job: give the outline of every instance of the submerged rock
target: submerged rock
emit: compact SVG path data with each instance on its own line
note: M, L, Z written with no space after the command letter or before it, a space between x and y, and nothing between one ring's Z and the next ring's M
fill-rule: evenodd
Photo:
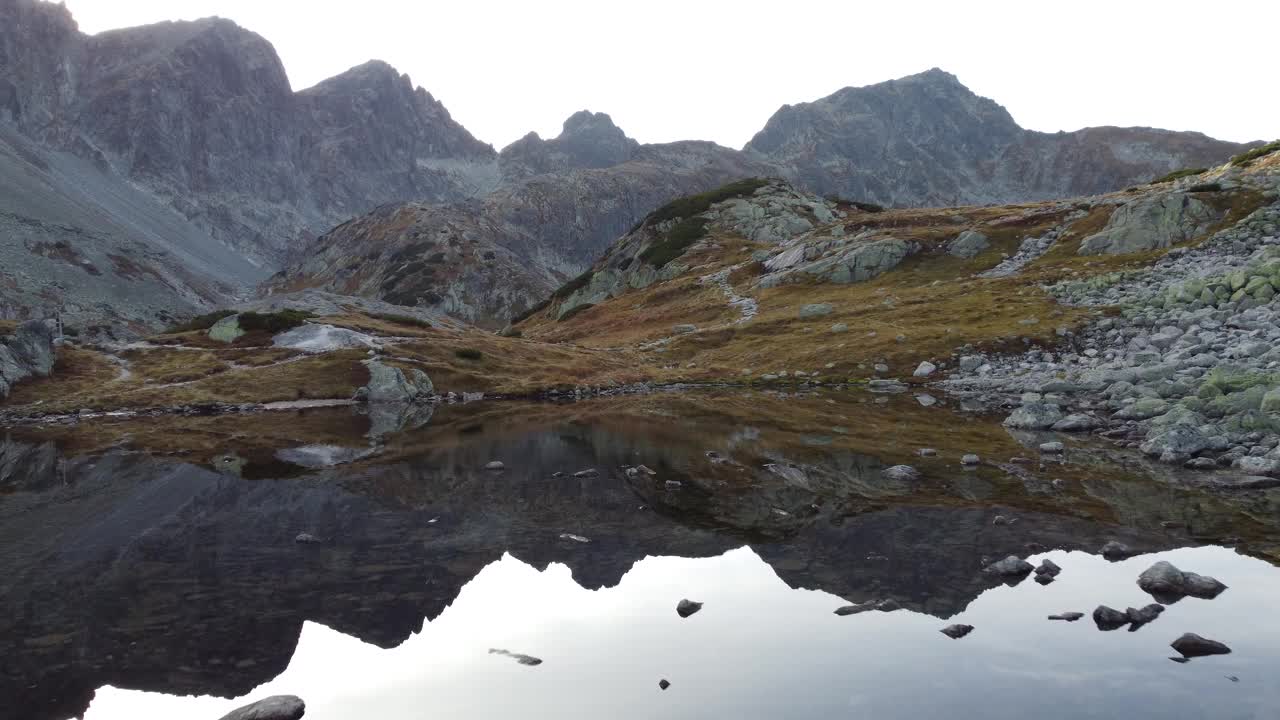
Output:
M974 630L974 626L965 624L953 624L939 631L953 639L958 639L964 637Z
M676 610L678 615L682 618L686 618L700 611L704 604L700 602L696 602L686 599L682 599L678 604Z
M237 709L223 716L220 720L297 720L305 715L305 704L299 697L291 695L278 695L266 698Z
M1050 620L1071 622L1075 622L1084 617L1084 613L1077 612L1071 611L1073 612L1066 612L1048 616L1049 621Z
M906 465L897 465L884 469L881 474L883 478L893 481L913 481L917 480L921 477L921 473L913 467Z
M1181 654L1185 658L1192 658L1213 655L1228 654L1232 652L1228 646L1220 642L1204 638L1194 633L1186 633L1171 643L1171 647Z

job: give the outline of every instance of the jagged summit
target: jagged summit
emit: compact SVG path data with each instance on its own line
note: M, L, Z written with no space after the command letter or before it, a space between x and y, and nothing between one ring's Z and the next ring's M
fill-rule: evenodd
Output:
M748 154L777 165L781 174L815 191L894 205L939 205L995 203L1093 194L1147 180L1180 167L1217 164L1242 149L1241 145L1218 141L1196 134L1140 129L1091 129L1051 135L1022 129L1003 106L966 88L955 75L934 67L924 72L863 87L847 87L816 101L781 107L743 150Z
M612 167L633 158L640 145L615 124L608 114L581 110L571 115L564 121L560 135L550 140L544 140L536 133L532 132L505 148L501 153L502 173L505 179L512 181L535 175L581 169L600 169Z

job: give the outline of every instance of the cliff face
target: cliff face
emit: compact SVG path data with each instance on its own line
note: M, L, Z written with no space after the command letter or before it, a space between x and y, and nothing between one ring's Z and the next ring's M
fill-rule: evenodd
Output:
M224 19L164 23L87 36L80 33L65 8L34 0L0 1L0 106L6 120L50 148L74 153L152 192L209 235L267 266L278 265L290 250L343 219L391 200L449 201L486 191L496 180L496 153L454 122L442 105L382 62L363 65L301 93L293 93L277 53L267 40Z
M937 70L860 88L845 88L823 99L781 108L744 149L749 155L778 166L780 174L814 191L897 206L946 205L1014 202L1091 194L1119 189L1185 167L1214 165L1243 150L1245 145L1214 140L1198 133L1180 133L1144 128L1092 128L1070 133L1046 134L1021 129L1003 107L968 90L951 74Z

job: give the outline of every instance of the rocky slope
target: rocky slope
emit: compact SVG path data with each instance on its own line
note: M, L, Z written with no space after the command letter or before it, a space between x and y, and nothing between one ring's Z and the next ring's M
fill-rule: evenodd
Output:
M690 142L640 146L629 140L604 117L577 115L569 119L561 136L545 143L527 138L503 152L504 166L556 170L507 183L480 200L446 205L412 203L383 207L331 230L316 242L306 258L270 280L268 293L313 288L441 310L461 319L487 326L500 326L514 315L542 299L595 258L599 252L652 208L677 196L713 187L763 169L737 152L710 143ZM588 141L585 150L577 145L582 131L614 137L616 154L591 154L601 147ZM595 167L625 157L608 167Z
M777 166L780 174L815 192L898 206L952 205L1013 202L1095 194L1146 181L1184 167L1204 167L1221 162L1244 149L1243 145L1214 140L1198 133L1181 133L1144 128L1090 128L1070 133L1045 134L1021 129L1003 107L968 90L951 74L935 69L923 73L860 88L845 88L824 99L781 108L745 148L746 153Z

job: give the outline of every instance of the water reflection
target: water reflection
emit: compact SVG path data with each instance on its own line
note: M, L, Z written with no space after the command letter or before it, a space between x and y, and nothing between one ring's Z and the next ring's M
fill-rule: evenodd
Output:
M1088 610L1099 603L1138 605L1148 600L1132 581L1156 557L1144 557L1114 564L1084 553L1048 553L1065 571L1049 588L1030 583L993 589L978 597L959 618L977 629L959 642L939 634L942 621L909 610L837 618L831 611L843 602L827 592L793 590L756 554L745 547L705 560L662 557L641 559L614 588L592 591L577 585L566 566L556 564L541 572L507 555L483 569L440 616L394 650L383 650L314 623L304 626L296 654L287 671L252 694L296 693L308 699L308 718L531 717L561 718L740 717L904 717L1075 718L1099 714L1130 718L1270 717L1280 699L1273 672L1280 667L1280 624L1254 622L1280 588L1280 574L1264 563L1217 548L1177 550L1157 556L1231 580L1232 589L1214 601L1182 602L1136 633L1101 633L1086 620L1073 624L1049 622L1045 616L1066 609ZM88 720L217 717L237 706L237 701L167 696L111 689L101 692L89 710ZM1234 654L1181 665L1167 661L1170 640L1189 629L1230 642ZM546 661L534 669L487 653L490 647L519 648ZM706 608L686 621L676 617L675 601L684 596L701 598ZM672 682L666 693L657 688L660 678Z
M1224 542L1259 557L1277 558L1276 492L1209 493L1109 450L1072 447L1065 464L1010 464L1026 450L998 425L917 405L873 405L856 396L739 393L630 398L559 406L492 403L440 408L431 417L354 414L348 407L251 418L167 418L28 433L0 440L0 635L18 650L0 654L0 707L22 708L21 718L61 720L93 707L93 717L133 717L116 702L175 703L175 716L218 718L223 700L174 700L113 689L228 698L264 694L297 674L312 717L361 717L429 710L466 717L515 712L536 715L804 717L854 711L913 718L960 704L966 692L992 716L1039 711L1043 691L1068 709L1094 699L1110 713L1150 714L1126 700L1160 692L1147 702L1180 718L1198 707L1172 679L1198 677L1206 665L1234 676L1232 710L1247 717L1262 697L1245 682L1275 660L1221 621L1251 615L1260 639L1275 638L1258 597L1277 582L1272 566L1218 548L1185 549L1187 569L1218 576L1233 588L1212 602L1185 601L1130 638L1115 640L1082 622L1065 629L1042 619L1058 611L1145 604L1134 583L1143 561L1109 565L1091 554L1113 539L1146 554ZM1006 587L979 572L984 559L1048 551L1067 569L1056 584ZM1188 630L1227 641L1238 653L1181 667L1165 660L1168 641ZM830 611L849 602L895 599L906 611L837 618ZM683 624L669 625L680 596L704 600L708 608ZM921 468L919 481L884 478L882 469L905 461ZM979 628L959 642L937 634L945 619ZM535 669L487 652L491 646L546 659ZM960 452L975 451L997 462L968 472L958 468ZM674 685L655 700L662 676ZM1224 692L1204 686L1204 703Z

